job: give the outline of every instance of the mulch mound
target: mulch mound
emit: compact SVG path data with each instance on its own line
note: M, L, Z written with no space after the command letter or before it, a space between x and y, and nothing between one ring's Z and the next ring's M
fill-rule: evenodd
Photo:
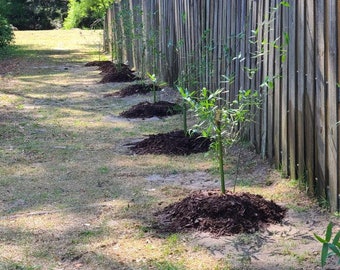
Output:
M110 96L124 97L131 96L137 94L146 94L153 91L159 91L162 89L158 86L153 84L135 84L126 87L122 89L118 92L107 94L103 96L106 97L112 97Z
M96 66L100 67L102 66L114 64L112 61L93 61L86 63L85 66Z
M129 82L137 80L140 80L140 78L134 75L132 71L121 70L113 73L109 73L105 74L101 81L98 83L103 83L118 82Z
M191 133L190 135L186 134L183 130L179 131L174 131L167 133L162 133L154 135L150 135L145 139L139 142L131 144L128 144L130 150L137 154L156 154L179 155L190 155L190 154L206 152L208 151L211 143L210 139L202 137L200 133Z
M213 191L197 191L180 201L170 205L155 214L158 220L159 228L162 232L177 232L191 230L195 230L205 232L209 232L216 235L229 235L241 233L253 233L265 228L271 223L273 224L281 222L285 215L286 209L276 204L272 201L265 200L262 196L248 193L231 193L221 194L220 191L215 190Z
M98 66L98 69L102 71L101 73L105 75L103 76L102 80L98 83L122 82L129 82L137 80L140 80L129 67L128 65L122 63L118 63L116 64L110 61L93 61L88 63L84 65L87 66Z
M123 112L119 115L128 118L150 118L155 116L160 117L170 116L173 115L178 114L181 110L180 106L178 104L165 101L160 101L153 103L151 103L147 101L145 101L133 106L128 110Z

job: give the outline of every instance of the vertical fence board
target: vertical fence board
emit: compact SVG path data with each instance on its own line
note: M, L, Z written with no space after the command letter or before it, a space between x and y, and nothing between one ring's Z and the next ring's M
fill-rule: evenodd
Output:
M296 11L297 1L290 1L289 16L290 23L289 24L289 38L290 40L288 50L288 87L288 133L289 139L288 143L289 161L289 174L292 179L297 179L296 166L297 163L296 154L296 104L297 106L296 97L297 90L296 85L296 47Z
M325 58L324 60L325 52L325 41L324 32L325 28L324 23L324 1L317 1L315 7L317 24L316 25L316 55L315 68L316 76L315 80L316 86L316 94L315 101L316 99L315 116L315 129L316 143L315 170L317 182L317 190L318 196L322 197L325 201L326 197L326 145L325 108L326 107L325 100Z
M281 161L281 172L283 176L289 176L288 169L288 162L289 164L288 157L288 58L288 50L287 52L285 61L283 61L282 66L282 79L281 86L282 92L281 102L282 100L281 123L281 143L282 141L281 150L282 154ZM283 9L282 14L282 34L284 39L288 39L289 19L289 9Z
M275 37L281 37L274 43L281 49L274 49L274 73L275 77L274 82L274 103L273 107L274 113L274 119L273 128L272 132L274 133L273 144L274 142L274 160L276 168L279 168L281 161L281 113L282 109L281 104L281 83L280 74L282 74L281 63L281 55L282 51L281 47L285 43L281 40L283 39L281 29L281 22L282 22L281 18L282 14L281 13L281 9L279 9L275 21ZM275 4L278 5L281 0L277 0Z
M240 83L238 89L243 90L245 90L245 77L244 66L246 62L246 49L247 35L246 30L247 32L246 13L246 1L242 0L244 1L240 1L240 9L241 7L240 14L240 32L241 36L240 41L240 55L241 55L239 71L239 79Z
M234 37L234 53L233 57L235 58L235 61L233 61L234 69L234 73L238 75L234 81L233 85L234 87L233 95L232 99L236 99L236 97L240 88L240 59L239 59L241 51L241 42L240 38L239 38L242 33L241 32L241 9L242 1L236 1L235 6L235 17L234 34L233 39Z
M264 5L263 1L258 1L257 18L257 26L258 32L256 38L256 42L257 46L255 54L256 60L256 66L257 70L255 80L255 87L256 85L258 91L260 91L260 87L259 87L262 81L262 77L263 71L262 66L263 68L262 56L259 55L262 49L263 31L262 23L264 19ZM262 146L261 148L262 138L262 128L261 130L262 125L261 118L262 120L264 116L263 114L263 110L258 110L257 112L255 122L256 120L255 131L255 141L256 141L255 145L257 152L261 152Z
M305 125L304 112L305 78L305 64L304 60L305 46L305 22L305 1L298 1L297 10L298 15L297 18L297 75L297 124L297 131L296 129L297 137L297 150L296 148L297 156L297 170L298 168L297 174L300 181L305 181Z
M253 1L250 3L251 7L251 29L250 27L251 35L249 41L251 41L250 45L250 49L249 56L251 58L250 62L250 66L251 70L253 70L257 69L256 59L254 56L255 51L256 53L256 48L257 46L254 41L255 37L255 32L257 28L257 7L258 9L257 1ZM253 123L250 127L250 141L252 145L256 148L256 123ZM250 70L250 74L249 74L252 78L250 82L250 87L253 91L257 91L255 81L255 74L251 73L251 71ZM251 110L252 114L258 115L257 110L258 109L253 106Z
M340 209L340 174L339 170L340 166L340 119L340 88L338 85L337 88L337 115L338 115L337 119L338 129L337 127L338 145L338 188L337 186L338 194L338 200L337 198L338 204L338 212ZM337 3L337 33L336 31L337 40L337 82L340 82L340 67L339 69L340 63L340 3L338 0Z
M327 49L326 53L327 61L327 99L327 128L327 155L329 187L329 199L331 211L336 211L338 206L338 169L338 150L337 129L336 125L337 119L337 108L338 104L337 95L337 78L336 74L337 70L337 62L336 64L337 56L336 33L336 1L326 1L327 19L326 23L327 27L326 31Z
M261 154L264 159L266 155L268 148L267 140L268 138L268 112L269 114L268 105L268 87L263 84L268 78L269 66L269 57L267 53L265 53L269 51L269 43L268 45L269 37L269 12L270 8L269 5L269 1L264 1L264 20L262 40L260 40L261 44L260 45L262 50L265 52L263 56L263 64L261 81L262 87L262 109L263 107L262 114L263 114L261 124Z
M274 77L275 65L274 61L275 49L273 45L275 38L275 10L274 12L275 5L275 1L270 1L269 4L268 17L269 15L268 30L268 46L267 51L268 49L267 71L265 72L268 79L269 80L268 85L266 88L268 98L267 99L267 125L266 129L267 129L266 133L267 138L266 143L267 147L266 152L266 156L272 161L274 154L274 136L273 132L274 122Z
M305 105L304 109L305 121L305 145L306 173L308 192L310 195L314 195L315 191L315 175L314 171L315 147L315 138L314 134L315 126L315 62L315 47L314 45L315 39L314 14L315 16L314 7L314 1L310 1L306 7L306 30L305 37L306 35L305 70L306 74L305 89Z
M226 7L227 8L226 15L227 20L225 21L226 33L226 39L225 43L226 49L225 48L226 60L226 65L225 72L223 75L227 77L231 75L232 74L231 63L231 57L232 53L231 48L231 20L230 18L232 17L231 4L229 0L228 3ZM226 83L225 86L227 91L225 99L228 101L230 100L230 96L231 86L229 83Z

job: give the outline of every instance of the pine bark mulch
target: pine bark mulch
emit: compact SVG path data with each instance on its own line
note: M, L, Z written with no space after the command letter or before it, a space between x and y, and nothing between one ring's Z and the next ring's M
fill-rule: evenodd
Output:
M163 232L176 232L192 230L211 233L217 235L229 235L241 233L252 233L264 229L270 224L280 223L284 217L287 210L272 201L265 200L262 196L248 193L230 193L222 194L217 190L211 191L195 191L187 197L180 201L166 207L155 214L158 222L159 230Z
M199 133L186 134L182 129L178 131L173 131L166 133L161 133L153 135L150 135L145 139L139 142L128 145L130 150L137 154L141 155L146 154L155 154L178 155L188 155L198 153L207 152L209 149L211 143L210 139L202 137Z
M121 82L130 82L138 80L140 80L140 78L133 73L135 72L131 70L128 65L122 63L118 63L116 64L110 61L93 61L85 64L85 66L98 66L98 69L102 71L103 77L99 83Z
M150 118L155 116L158 117L164 117L174 115L180 113L181 109L179 105L175 103L164 101L160 101L153 103L151 103L147 101L139 103L133 106L129 109L121 113L120 116L127 118Z
M141 95L149 93L153 91L159 91L162 89L158 86L153 84L146 84L140 83L142 84L136 84L130 85L124 88L117 92L111 93L104 95L104 97L113 97L111 96L117 97L121 97L121 98L134 95L137 94L141 94Z

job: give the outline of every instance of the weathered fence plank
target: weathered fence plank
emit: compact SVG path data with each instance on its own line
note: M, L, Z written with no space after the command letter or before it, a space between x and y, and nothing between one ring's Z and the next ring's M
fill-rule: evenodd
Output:
M297 106L296 110L297 126L296 125L297 141L296 149L297 155L297 176L300 182L305 181L305 124L304 111L305 79L305 22L305 1L297 1L297 13L300 16L297 16L297 42L296 40L297 48L297 87L296 86L297 94Z
M304 108L305 122L305 153L306 173L308 192L311 196L315 194L315 174L314 170L315 166L314 162L315 158L315 113L315 61L314 54L315 48L314 44L315 38L314 15L314 1L311 1L306 7L306 38L305 42L306 46L305 51L305 73L306 71L305 80L305 104Z
M338 166L337 164L338 172L338 188L337 186L338 192L338 210L340 210L340 174L339 170L340 166L340 119L340 88L338 84L337 86L337 102L338 100L337 108L338 106L337 113L338 117L337 119L337 123L338 129L337 127L338 145ZM337 3L337 30L336 34L337 38L337 64L338 68L340 65L340 3L338 0ZM337 70L337 82L340 82L340 68L339 68Z
M251 25L248 27L250 28L249 47L250 69L248 73L250 77L250 88L254 91L258 91L257 86L255 80L255 75L252 71L256 69L257 67L256 59L254 56L254 52L256 52L257 44L254 42L255 36L254 30L257 29L257 16L258 8L257 1L253 1L250 3L251 7ZM251 145L252 144L256 149L256 127L255 129L256 124L254 124L250 126L250 135L249 133ZM258 115L257 110L257 108L253 106L251 110L252 114Z
M337 65L336 60L337 62L336 17L336 1L326 1L327 18L326 25L326 38L327 44L326 48L327 68L327 77L326 81L327 89L327 123L326 121L327 129L327 153L328 175L328 187L329 193L326 195L330 203L330 207L334 212L338 206L338 155L339 151L337 137L337 129L336 125L337 119L337 108L338 104L337 87Z
M279 48L274 50L274 76L275 74L274 83L274 90L273 88L274 94L273 109L274 117L273 130L271 131L273 134L274 159L275 165L278 169L280 167L281 157L281 109L282 111L281 102L281 81L280 74L282 74L281 61L281 54L283 53L281 47L284 44L281 26L282 21L282 17L281 10L276 11L279 13L275 22L275 37L281 37L275 41L275 45ZM281 0L277 0L275 4L278 5Z
M315 37L316 45L315 70L316 74L315 81L316 86L315 107L315 127L316 147L315 166L315 170L317 185L316 184L318 196L325 200L327 191L326 192L327 185L326 181L327 177L326 172L326 133L327 131L325 126L326 122L326 103L325 96L326 92L325 81L325 45L324 20L325 12L324 1L317 1L315 8L315 17L318 22L316 25L316 33Z
M281 160L281 173L284 177L289 175L289 171L288 167L289 167L288 139L288 79L288 59L287 52L285 56L285 59L282 64L282 78L281 83L282 95L281 100L282 104L281 117L281 140L282 142L281 147L281 151L282 155ZM289 31L288 33L289 25L289 9L282 9L282 36L285 41L289 39Z
M296 96L297 92L296 75L296 60L297 56L296 51L296 8L297 2L294 0L290 0L289 17L289 37L290 41L288 46L288 135L289 139L288 143L289 163L289 174L292 179L297 179L296 164L297 166L296 147L296 139L297 135L296 130L296 121L297 103Z

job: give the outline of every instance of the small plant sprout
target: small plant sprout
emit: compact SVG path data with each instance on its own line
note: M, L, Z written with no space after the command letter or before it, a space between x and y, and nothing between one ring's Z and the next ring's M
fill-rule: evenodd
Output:
M153 102L156 103L157 101L156 89L156 85L159 85L157 86L162 87L166 86L166 83L162 82L164 83L159 83L158 80L157 76L154 74L147 73L148 78L149 77L153 84L152 86L153 94Z
M333 225L331 222L327 226L325 238L323 238L314 233L314 237L321 243L322 243L321 258L321 265L323 268L326 264L327 258L334 255L339 259L338 264L340 264L340 241L339 243L340 237L340 231L337 232L332 241L331 241Z
M231 146L239 140L246 122L252 121L253 117L250 108L255 105L259 107L258 93L248 90L240 91L237 99L230 102L222 99L221 96L227 92L223 89L219 89L213 92L209 91L207 88L203 88L197 96L195 92L190 92L182 88L177 88L185 101L198 118L198 123L193 127L200 131L203 137L211 138L213 142L211 146L218 160L221 186L221 192L225 194L224 163L224 148L227 146Z
M184 134L188 134L187 114L187 112L188 108L187 103L185 98L183 98L182 101L182 112L183 124L183 128ZM182 88L184 87L178 86L177 85L177 90L178 90L182 97L189 96L191 96L190 95L187 89Z

